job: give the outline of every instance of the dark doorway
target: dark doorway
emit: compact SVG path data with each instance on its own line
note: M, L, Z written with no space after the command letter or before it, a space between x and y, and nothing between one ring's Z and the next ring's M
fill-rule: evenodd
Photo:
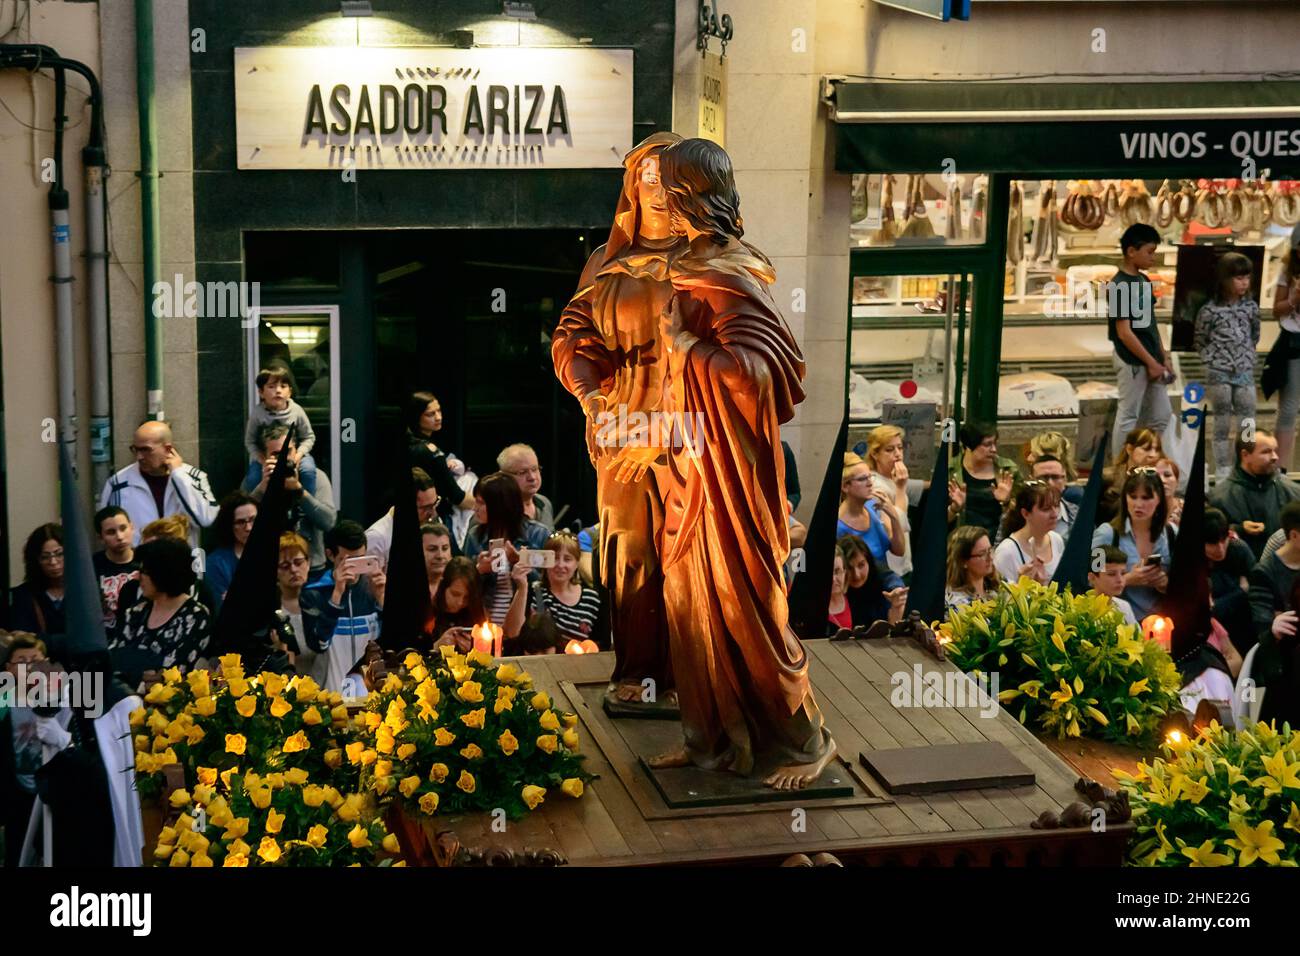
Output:
M246 233L245 247L247 279L262 282L262 305L340 305L339 380L344 418L356 418L356 440L342 444L343 513L368 523L390 505L385 450L400 439L405 397L421 388L439 397L445 421L437 443L459 457L481 477L497 469L496 454L509 443L523 442L535 447L543 472L542 492L559 508L569 506L560 524L594 523L595 477L585 453L581 410L554 378L549 340L593 246L602 240L583 230L437 230L328 233Z

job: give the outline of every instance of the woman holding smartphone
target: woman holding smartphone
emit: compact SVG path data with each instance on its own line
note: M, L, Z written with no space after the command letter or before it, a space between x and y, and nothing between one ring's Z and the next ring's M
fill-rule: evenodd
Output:
M472 560L458 556L449 560L442 574L441 583L433 606L435 646L452 645L460 652L465 653L472 649L472 629L488 620L480 592L479 573Z
M601 601L599 592L582 584L578 571L581 554L577 538L571 532L561 531L551 535L546 542L544 554L554 554L554 560L541 579L529 583L530 568L525 561L518 561L511 573L513 596L503 628L504 639L518 638L529 613L546 613L554 620L561 646L549 648L546 652L563 651L569 640L593 640L600 644L604 643L597 632L600 619Z
M1167 574L1174 535L1167 523L1168 508L1164 485L1156 469L1149 466L1141 466L1128 472L1119 496L1120 510L1112 522L1098 526L1093 535L1092 548L1115 546L1122 550L1127 559L1123 597L1132 607L1134 615L1139 621L1151 612L1167 587Z
M503 472L496 472L481 479L474 489L475 513L478 524L466 537L463 550L465 556L474 560L482 580L483 600L492 623L504 624L512 597L510 572L517 562L521 548L543 549L550 534L546 526L525 517L523 494L515 478Z

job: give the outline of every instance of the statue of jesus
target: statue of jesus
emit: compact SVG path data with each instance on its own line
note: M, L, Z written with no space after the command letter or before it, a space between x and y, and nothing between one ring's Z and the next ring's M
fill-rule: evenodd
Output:
M649 761L651 767L695 766L750 774L757 764L777 767L763 781L775 789L800 789L816 781L835 754L835 744L824 725L808 679L808 655L790 628L782 568L790 549L779 429L803 398L803 357L768 289L776 277L769 259L745 242L730 159L718 145L704 139L686 139L660 152L660 175L674 232L688 240L687 249L669 259L673 296L661 315L660 340L669 360L662 407L692 428L691 440L675 444L669 454L661 554L671 657L684 732L684 747Z

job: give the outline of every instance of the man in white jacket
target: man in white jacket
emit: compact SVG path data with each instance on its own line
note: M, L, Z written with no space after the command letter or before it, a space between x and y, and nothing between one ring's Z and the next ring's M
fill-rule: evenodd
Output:
M101 492L99 506L116 505L127 512L136 531L134 543L139 544L139 531L151 521L175 514L184 514L190 519L192 548L198 545L198 528L209 526L215 521L219 507L211 492L207 476L201 469L184 463L174 446L170 427L162 421L147 421L136 430L131 449L137 461L111 476Z

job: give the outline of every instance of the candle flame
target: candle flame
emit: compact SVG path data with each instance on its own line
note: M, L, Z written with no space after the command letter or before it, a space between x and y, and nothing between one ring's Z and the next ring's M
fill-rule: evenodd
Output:
M565 654L584 654L586 651L581 641L577 640L570 640L565 648Z

